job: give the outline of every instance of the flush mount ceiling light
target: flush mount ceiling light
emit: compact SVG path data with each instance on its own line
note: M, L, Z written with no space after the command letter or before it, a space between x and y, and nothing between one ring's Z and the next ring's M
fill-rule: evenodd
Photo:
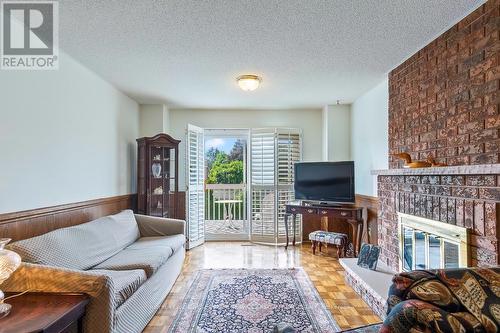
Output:
M253 91L257 89L262 81L260 77L256 75L242 75L236 78L236 80L240 88L245 91Z

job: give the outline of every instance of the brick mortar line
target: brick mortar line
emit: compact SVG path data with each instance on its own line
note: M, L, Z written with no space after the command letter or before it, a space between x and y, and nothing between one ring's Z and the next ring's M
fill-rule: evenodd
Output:
M460 197L444 195L428 194L411 192L401 191L390 191L393 193L409 193L417 195L430 197L445 198L450 199L469 200L473 200L482 201L488 203L495 203L500 204L500 202L495 200L496 199L489 199L477 197ZM391 197L387 196L379 196L379 198L391 198L392 196Z
M419 186L434 187L438 188L442 187L459 188L468 188L487 189L500 189L499 185L490 186L476 185L467 185L447 184L436 184L416 183L379 183L382 184L403 184L411 186ZM399 191L402 192L408 192L406 191ZM387 190L390 191L394 191L392 190Z

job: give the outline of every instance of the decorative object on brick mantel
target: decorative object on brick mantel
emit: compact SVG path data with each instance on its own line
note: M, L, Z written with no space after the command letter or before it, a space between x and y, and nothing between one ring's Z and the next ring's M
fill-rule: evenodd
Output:
M420 168L435 167L439 167L446 166L446 164L444 163L439 163L435 161L433 157L428 157L426 161L413 161L409 153L403 152L404 153L393 154L393 156L397 157L405 161L403 168Z
M432 167L443 167L448 165L445 163L440 162L436 162L434 158L430 156L429 156L426 161L430 163Z
M471 165L451 166L441 167L419 168L386 169L384 170L372 170L370 175L385 176L389 176L416 175L420 176L427 175L439 176L440 175L450 176L455 175L500 175L500 164L487 164L483 165Z

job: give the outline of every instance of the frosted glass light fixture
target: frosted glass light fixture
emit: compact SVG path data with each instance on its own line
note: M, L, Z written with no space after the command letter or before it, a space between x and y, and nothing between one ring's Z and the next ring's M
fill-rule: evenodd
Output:
M5 245L10 242L11 239L5 238L0 238L0 285L6 280L7 280L12 273L19 267L21 263L21 259L19 255L15 252L4 249ZM7 316L10 312L12 306L3 302L4 296L3 292L0 289L0 318Z
M236 79L239 86L242 90L247 91L252 91L256 90L259 86L262 80L259 76L255 75L245 74L247 75L242 75L240 76Z

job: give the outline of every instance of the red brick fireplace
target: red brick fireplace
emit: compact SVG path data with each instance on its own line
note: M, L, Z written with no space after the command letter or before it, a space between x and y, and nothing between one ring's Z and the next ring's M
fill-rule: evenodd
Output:
M474 167L447 167L439 170L435 168L415 170L405 170L397 169L387 170L378 176L379 214L378 222L379 244L382 248L381 260L395 271L399 270L399 242L397 213L399 212L472 229L470 235L470 264L474 266L484 266L495 265L499 263L499 229L498 225L500 210L500 166L476 166Z
M470 228L471 265L487 266L499 264L500 166L500 117L499 113L500 91L499 82L500 74L500 0L490 0L392 71L389 75L389 169L378 173L379 216L378 221L379 244L382 248L381 259L393 269L398 271L399 247L397 228L397 212L404 213ZM402 169L403 163L391 154L407 152L417 161L432 157L453 167L412 170Z

